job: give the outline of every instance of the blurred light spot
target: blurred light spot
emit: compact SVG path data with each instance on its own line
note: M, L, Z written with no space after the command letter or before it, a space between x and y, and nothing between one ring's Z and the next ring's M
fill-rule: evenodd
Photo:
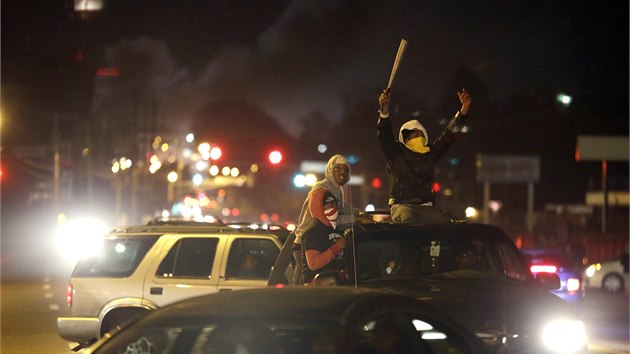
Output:
M204 142L205 143L201 143L198 147L198 151L203 154L204 153L209 153L210 151L210 146L209 144Z
M173 171L170 171L167 176L167 180L172 183L176 182L178 180L178 176L177 172Z
M305 176L302 174L298 174L294 176L293 183L295 187L301 188L305 186Z
M305 176L305 185L308 186L312 186L317 182L317 178L315 174L310 173L306 175Z
M358 156L351 154L352 155L348 155L347 158L346 158L349 164L354 164L358 162L359 160Z
M192 180L194 185L198 186L202 184L203 180L203 176L201 174L197 173L198 174L194 174Z
M213 147L210 151L210 158L213 160L218 160L222 155L222 150L218 147Z

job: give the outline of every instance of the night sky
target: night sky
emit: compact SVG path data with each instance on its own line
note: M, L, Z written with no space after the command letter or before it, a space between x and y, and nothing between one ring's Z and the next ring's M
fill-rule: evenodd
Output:
M314 0L224 1L104 0L104 9L84 22L71 15L63 1L7 0L2 2L2 94L21 110L19 119L3 110L2 130L4 146L38 145L50 138L50 111L63 108L60 90L77 82L64 80L75 66L105 67L120 66L130 58L142 58L152 65L142 74L147 86L160 94L161 120L175 129L184 130L193 125L192 118L205 105L224 98L237 98L259 107L294 137L301 135L302 120L317 112L332 124L339 123L356 104L376 104L379 91L385 87L401 37L410 41L394 86L392 100L404 100L409 108L399 110L404 117L415 113L432 121L452 114L458 107L455 91L466 85L473 97L470 123L473 128L469 149L498 154L539 154L556 160L561 171L542 170L548 173L567 173L566 166L576 167L572 152L576 134L628 135L628 0L614 0L602 2L562 1L362 1ZM574 97L571 107L556 107L555 95L561 92ZM573 202L584 195L568 197L570 191L559 191L558 198ZM556 184L571 177L555 177ZM491 136L496 143L483 145Z

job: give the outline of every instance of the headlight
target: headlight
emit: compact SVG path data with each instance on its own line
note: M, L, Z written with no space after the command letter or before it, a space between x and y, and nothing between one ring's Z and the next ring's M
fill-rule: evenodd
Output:
M542 332L542 338L544 346L551 351L555 353L575 353L585 348L586 344L586 334L583 322L578 320L555 320L545 326Z
M591 277L600 270L602 269L602 264L600 263L594 263L596 264L592 264L585 269L587 270L583 273L587 275L586 276L590 278Z
M587 268L585 271L586 276L590 278L591 277L596 273L598 264L593 264L588 267Z
M100 248L103 235L108 229L103 222L94 218L85 217L87 218L79 218L71 220L59 226L56 233L56 238L58 250L61 256L65 259L72 265L80 258L96 254Z

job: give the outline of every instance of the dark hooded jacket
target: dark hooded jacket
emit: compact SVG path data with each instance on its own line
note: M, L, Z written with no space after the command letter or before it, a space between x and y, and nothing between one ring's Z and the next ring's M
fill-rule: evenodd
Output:
M403 130L419 129L423 131L428 142L428 136L423 126L416 120L409 121L401 126L398 141L393 135L390 119L379 118L377 125L377 140L386 159L386 170L388 174L389 190L389 205L396 204L416 204L435 203L435 197L432 187L435 179L434 170L437 161L445 154L456 139L455 126L465 124L466 117L458 112L447 127L435 141L427 145L431 150L425 154L412 151L404 144L403 135Z

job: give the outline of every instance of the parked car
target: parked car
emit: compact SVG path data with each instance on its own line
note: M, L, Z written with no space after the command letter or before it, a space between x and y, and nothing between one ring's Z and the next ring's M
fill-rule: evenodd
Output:
M629 277L626 262L626 269L624 269L624 265L622 262L623 257L626 257L625 261L628 262L628 255L626 254L617 259L598 263L590 264L584 271L584 286L587 288L602 289L608 292L620 292L628 289Z
M67 292L68 311L57 319L59 336L69 341L77 342L82 346L91 343L120 323L182 299L215 292L266 286L271 267L276 259L282 245L275 235L264 230L238 229L223 225L186 222L170 222L161 223L153 222L149 225L127 227L115 229L105 235L101 251L95 256L82 259L77 263L70 277Z
M554 273L558 275L561 284L560 289L550 290L550 292L570 303L578 308L582 304L584 296L584 289L582 279L582 272L575 263L572 263L565 250L559 249L521 249L530 268L530 270L535 277L541 273Z
M251 289L228 293L218 293L185 300L153 312L131 324L122 326L87 349L84 353L113 354L131 353L138 354L161 353L200 354L204 353L295 354L342 353L347 354L390 353L384 349L398 348L396 353L484 353L488 350L477 337L462 326L417 300L382 290L345 287L295 288L281 288Z
M561 287L557 274L541 274L535 279L509 236L497 227L472 223L456 222L445 224L422 226L398 223L355 224L348 238L346 265L344 271L316 275L315 284L334 284L385 289L417 298L457 320L479 336L491 349L522 353L573 353L586 352L585 328L575 308L547 291ZM270 286L289 286L292 278L293 258L287 249L292 243L290 237L276 262L270 278Z
M286 240L290 232L284 225L272 223L249 222L243 221L238 222L232 222L226 223L226 225L237 229L244 228L249 228L255 230L263 229L268 231L276 235L280 240L282 244Z

